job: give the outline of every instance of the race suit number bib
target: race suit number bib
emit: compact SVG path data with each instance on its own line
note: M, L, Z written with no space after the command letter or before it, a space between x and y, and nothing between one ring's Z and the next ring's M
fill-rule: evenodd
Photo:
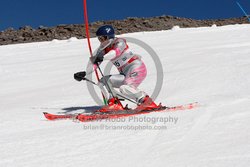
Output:
M127 53L125 53L122 55L112 63L118 68L125 65L129 60L129 59L133 57L133 53L130 51Z

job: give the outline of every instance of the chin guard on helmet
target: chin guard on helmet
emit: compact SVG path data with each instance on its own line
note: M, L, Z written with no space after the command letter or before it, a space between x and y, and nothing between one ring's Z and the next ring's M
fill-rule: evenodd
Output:
M99 49L102 50L103 50L108 47L111 46L114 40L115 39L109 39L103 42L101 42Z

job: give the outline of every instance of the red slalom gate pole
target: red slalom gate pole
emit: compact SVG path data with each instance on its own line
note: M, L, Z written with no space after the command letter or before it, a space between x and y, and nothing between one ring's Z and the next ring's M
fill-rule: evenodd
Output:
M90 54L91 58L93 55L93 54L90 41L89 28L88 18L87 9L87 0L83 0L84 16L85 28L87 40ZM96 77L99 82L100 79L99 75L96 68L95 71ZM105 106L107 103L107 102L104 95L103 96L103 92L102 94L103 99Z

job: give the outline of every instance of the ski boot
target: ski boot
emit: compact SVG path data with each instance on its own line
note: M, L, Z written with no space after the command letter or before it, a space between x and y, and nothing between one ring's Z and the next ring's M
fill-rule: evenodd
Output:
M156 105L152 99L147 95L148 96L146 96L140 100L139 101L140 104L139 104L135 110L138 111L147 111L159 109L161 107L161 103L160 105Z
M108 105L104 106L100 109L97 111L100 112L104 113L109 112L113 112L120 111L124 110L124 109L119 99L117 98L112 98L108 100Z

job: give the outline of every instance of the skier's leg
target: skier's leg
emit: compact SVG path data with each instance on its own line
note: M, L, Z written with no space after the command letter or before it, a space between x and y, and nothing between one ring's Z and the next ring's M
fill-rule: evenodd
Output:
M102 82L98 82L97 86L98 84L98 86L101 90L105 98L105 99L109 99L110 98L110 94L108 90L106 88Z
M123 85L120 87L120 91L126 96L134 100L139 104L135 110L141 111L144 110L149 110L154 109L160 107L154 103L154 102L146 93L131 85Z
M98 84L98 85L102 91L106 99L108 99L112 98L112 94L116 97L118 92L113 88L118 88L123 84L125 77L126 76L119 74L115 74L117 75L112 75L104 76L100 81Z
M111 75L109 78L109 80L111 84L113 87L114 88L118 88L122 85L124 84L125 76L121 74L114 74L116 75Z
M126 77L125 82L124 82L126 85L120 87L120 91L124 94L137 101L138 104L141 104L135 109L138 110L149 110L153 108L158 108L158 107L153 101L146 93L142 91L137 88L145 78L147 73L146 67L145 64L141 61L139 62L135 62L132 67L128 71Z
M118 99L117 97L117 93L114 88L115 87L117 87L121 85L125 78L125 76L121 75L110 75L108 76L104 76L100 81L98 84L106 98L107 100L108 98L108 105L104 106L99 110L100 112L117 111L122 110L124 109L122 105Z
M127 97L134 100L135 101L139 103L139 100L143 98L147 95L146 93L140 90L132 85L122 85L120 88L120 92Z
M141 61L136 62L136 60L130 67L128 71L126 71L126 77L124 81L124 85L120 87L120 91L125 95L138 102L139 104L140 100L140 99L144 98L147 94L139 89L137 88L142 82L145 78L147 74L147 70L145 64Z

